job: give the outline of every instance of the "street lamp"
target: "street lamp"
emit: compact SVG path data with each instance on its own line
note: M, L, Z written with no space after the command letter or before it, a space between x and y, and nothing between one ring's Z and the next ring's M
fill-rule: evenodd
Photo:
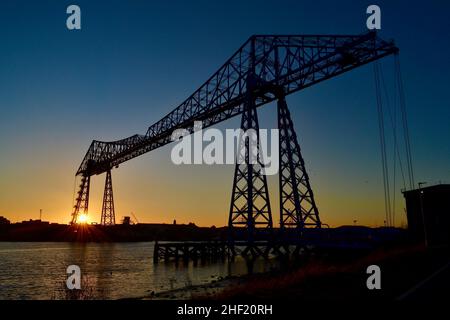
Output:
M426 248L428 247L427 230L426 231L425 218L423 206L423 194L422 185L424 185L427 183L425 182L420 182L418 183L419 189L420 207L422 219L424 235L424 243Z

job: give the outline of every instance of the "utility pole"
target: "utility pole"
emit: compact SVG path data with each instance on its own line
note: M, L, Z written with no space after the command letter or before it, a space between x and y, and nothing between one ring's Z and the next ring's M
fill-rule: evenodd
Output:
M40 209L40 211L39 220L42 221L42 209Z

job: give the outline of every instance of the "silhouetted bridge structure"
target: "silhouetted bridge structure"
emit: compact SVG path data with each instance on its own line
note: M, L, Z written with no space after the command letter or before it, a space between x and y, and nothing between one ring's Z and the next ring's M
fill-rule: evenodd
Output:
M88 213L90 182L90 176L106 173L106 180L102 210L101 223L105 225L115 225L115 215L111 174L112 169L127 161L170 143L173 130L186 128L190 133L194 132L194 122L202 121L204 128L211 126L241 114L241 128L245 131L253 129L258 133L257 107L277 100L279 139L279 160L280 234L272 235L273 221L266 177L263 172L264 168L258 153L257 163L251 164L248 139L245 143L245 162L236 164L228 223L230 233L227 245L233 251L236 227L245 229L245 244L257 249L256 241L283 238L283 230L295 228L300 236L304 228L321 228L322 224L295 130L285 98L288 95L384 57L399 52L394 43L382 40L373 32L360 35L253 35L199 88L180 105L147 129L146 133L111 142L93 140L76 173L81 179L72 216L72 223L77 223L79 215ZM162 257L168 252L181 252L175 245L171 249L167 245ZM206 244L203 250L210 250Z

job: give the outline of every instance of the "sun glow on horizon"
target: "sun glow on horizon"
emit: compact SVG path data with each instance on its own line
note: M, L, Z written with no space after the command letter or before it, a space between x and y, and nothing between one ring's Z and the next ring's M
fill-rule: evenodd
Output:
M78 223L82 223L83 224L88 222L88 215L86 214L83 214L79 215L79 216L77 220Z

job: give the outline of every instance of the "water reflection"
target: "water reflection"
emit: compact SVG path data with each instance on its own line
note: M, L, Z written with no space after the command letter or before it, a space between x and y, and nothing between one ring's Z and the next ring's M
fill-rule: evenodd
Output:
M90 285L94 288L95 298L102 299L113 299L149 296L151 292L159 292L194 285L205 284L217 279L233 276L270 271L278 266L277 261L267 261L260 259L253 261L246 261L239 257L233 262L226 261L211 263L200 262L178 263L173 262L153 264L153 243L8 243L2 242L0 246L0 299L50 299L55 297L55 291L62 289L65 282L67 266L74 264L80 266L83 276L87 277Z

